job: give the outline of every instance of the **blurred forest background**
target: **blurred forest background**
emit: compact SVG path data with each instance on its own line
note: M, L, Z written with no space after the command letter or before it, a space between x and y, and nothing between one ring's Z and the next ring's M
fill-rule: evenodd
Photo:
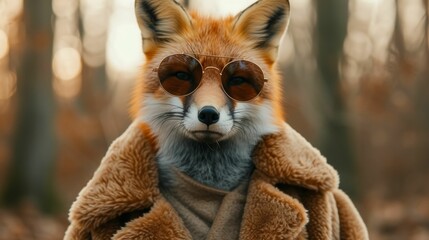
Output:
M285 77L285 106L289 123L321 150L331 164L339 170L342 179L341 186L351 195L369 228L371 239L429 240L429 47L428 0L291 0L292 16L288 34L284 37L279 66ZM80 190L91 177L111 142L131 123L127 111L131 89L143 59L139 31L134 17L132 0L0 0L0 240L29 239L61 239L67 225L68 209ZM184 1L192 8L211 15L235 13L253 0L204 1Z

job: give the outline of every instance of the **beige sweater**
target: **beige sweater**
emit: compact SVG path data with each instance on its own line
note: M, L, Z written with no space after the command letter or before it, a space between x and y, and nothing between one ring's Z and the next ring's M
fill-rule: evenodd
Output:
M325 158L286 123L281 133L264 137L253 152L253 159L256 168L250 180L242 216L234 219L235 223L240 225L238 235L241 240L254 239L368 239L366 227L350 199L338 188L338 176L335 170L327 164ZM155 162L157 147L156 139L152 136L147 126L134 122L127 131L112 144L93 177L82 190L70 210L70 225L63 239L116 239L166 239L193 239L186 219L174 209L175 202L170 203L158 187L158 174ZM221 236L228 233L220 231L214 236Z
M183 173L176 171L175 174L177 175L175 184L166 188L161 188L161 193L177 212L194 240L205 240L228 239L230 240L239 239L240 226L246 199L247 187L248 183L244 182L230 192L216 189L202 184L194 180Z

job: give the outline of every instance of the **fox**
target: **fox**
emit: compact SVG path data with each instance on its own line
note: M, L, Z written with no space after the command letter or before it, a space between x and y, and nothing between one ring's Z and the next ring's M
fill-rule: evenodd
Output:
M266 0L258 1L235 16L218 19L200 15L197 11L189 12L177 1L136 0L135 5L137 20L141 33L144 54L146 59L133 95L131 114L149 127L160 143L157 158L161 183L168 185L175 182L170 169L175 168L201 183L221 190L230 190L249 177L253 167L251 156L252 150L262 136L276 132L284 121L284 115L281 102L282 82L276 63L280 43L288 24L290 15L290 6L288 0Z
M142 50L146 57L133 92L131 111L133 120L128 129L112 143L92 178L81 191L70 209L69 217L70 223L64 239L237 239L247 240L262 239L369 239L367 229L356 208L346 194L340 190L338 173L317 150L286 122L282 102L282 77L278 69L279 46L289 23L290 7L288 0L259 0L235 15L217 18L207 16L188 10L175 0L135 0L135 14L141 32Z

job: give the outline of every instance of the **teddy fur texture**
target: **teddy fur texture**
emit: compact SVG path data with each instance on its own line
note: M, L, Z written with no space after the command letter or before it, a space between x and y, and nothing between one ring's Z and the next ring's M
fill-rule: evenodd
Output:
M291 127L286 124L280 134L266 136L254 149L253 158L256 167L250 181L239 235L239 239L368 239L367 230L359 214L351 201L338 187L339 180L336 171L326 162L325 158ZM70 210L69 219L71 223L66 232L64 239L68 240L87 239L191 239L190 233L177 213L160 192L158 185L158 175L155 160L157 146L147 127L138 123L134 122L123 135L114 141L93 177L79 195Z

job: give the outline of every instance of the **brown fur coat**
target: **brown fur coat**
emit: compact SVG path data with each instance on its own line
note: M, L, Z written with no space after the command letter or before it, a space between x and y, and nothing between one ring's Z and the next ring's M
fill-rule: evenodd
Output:
M240 239L368 239L366 227L350 199L338 188L338 176L335 170L326 162L325 158L302 137L285 123L284 131L277 135L266 136L254 150L253 157L256 168L250 181L247 199L241 224ZM71 208L69 218L71 223L65 235L65 240L86 239L191 239L189 232L176 212L160 193L158 186L158 176L155 160L157 148L155 141L145 126L133 123L126 132L113 143L93 177L81 192Z

